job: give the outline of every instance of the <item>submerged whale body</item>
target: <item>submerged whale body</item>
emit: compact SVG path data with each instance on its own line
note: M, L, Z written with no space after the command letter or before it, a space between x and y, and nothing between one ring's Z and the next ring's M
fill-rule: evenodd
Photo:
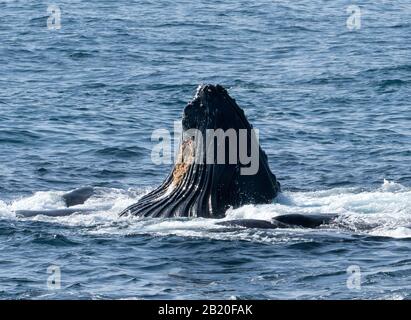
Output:
M248 204L262 204L271 203L280 191L280 185L269 167L266 155L257 142L253 148L252 141L255 137L251 126L242 110L222 86L204 85L198 89L193 100L185 107L182 122L183 132L178 161L165 181L156 189L143 197L135 204L124 210L120 215L133 215L143 217L194 217L217 218L224 217L226 210L230 207L236 208ZM224 132L236 133L235 162L230 157L231 141L223 145L224 161L214 161L218 156L218 150L210 158L210 153L216 151L221 142L213 143L205 139L209 131L220 129ZM242 146L248 154L257 153L257 170L251 174L242 174L249 164L242 164L239 154ZM189 131L194 129L201 133L201 137L186 135ZM247 139L245 146L240 144L241 129Z

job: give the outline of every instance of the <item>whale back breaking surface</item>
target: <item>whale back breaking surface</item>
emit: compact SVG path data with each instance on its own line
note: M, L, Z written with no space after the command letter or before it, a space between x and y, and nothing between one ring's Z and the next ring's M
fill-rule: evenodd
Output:
M257 204L270 203L276 196L280 190L280 185L269 167L266 155L259 145L250 125L242 110L222 86L204 85L198 89L193 100L185 107L182 122L183 131L179 153L175 165L166 179L159 187L143 197L135 204L124 210L120 215L133 215L145 217L210 217L219 218L224 217L226 210L230 207L236 208L246 204ZM248 163L243 164L239 155L241 147L239 140L242 130L247 138L245 145L247 155L251 155L254 150L257 154L258 168L254 174L245 175L242 170L251 167ZM228 138L223 140L207 139L207 135L210 129L216 130L220 129L224 132L236 133L236 139L234 150ZM222 146L224 158L217 159ZM250 143L254 138L257 144ZM221 141L226 141L221 147Z

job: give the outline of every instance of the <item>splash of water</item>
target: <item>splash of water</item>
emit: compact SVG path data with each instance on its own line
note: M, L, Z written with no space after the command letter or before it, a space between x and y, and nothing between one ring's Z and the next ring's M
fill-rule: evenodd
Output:
M271 242L288 241L302 235L322 232L326 229L334 228L337 232L341 232L398 238L411 238L411 189L394 182L385 181L381 186L373 190L364 190L356 188L338 188L308 192L285 192L278 197L274 203L265 205L247 205L237 209L229 209L224 220L237 219L254 219L269 220L278 215L294 213L305 214L331 213L340 215L336 224L316 230L303 229L277 230L233 230L229 228L216 225L217 220L200 218L194 219L140 219L133 217L119 218L118 214L123 209L138 200L147 190L128 191L108 188L102 188L84 204L76 207L80 209L90 209L90 214L77 214L65 217L50 217L38 216L29 219L36 221L44 221L77 227L85 232L96 233L131 235L136 234L167 235L171 234L188 237L207 237L215 239ZM42 210L64 208L64 203L61 198L62 192L49 191L51 192L38 192L29 197L17 199L10 203L0 202L0 219L20 219L13 213L17 210Z

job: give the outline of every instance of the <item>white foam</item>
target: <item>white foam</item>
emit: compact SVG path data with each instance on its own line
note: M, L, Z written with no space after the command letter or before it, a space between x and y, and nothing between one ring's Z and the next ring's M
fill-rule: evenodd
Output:
M25 198L21 198L16 200L12 202L9 209L12 211L21 210L42 210L57 209L64 208L65 206L63 198L60 196L64 193L60 192L37 192L33 195Z
M0 200L0 219L3 218L13 218L14 216L12 212L10 210L9 206L4 202Z
M396 183L385 180L381 187L371 190L364 190L353 188L339 188L327 190L308 192L285 192L279 196L273 204L261 205L247 205L237 209L229 209L224 220L237 219L252 219L269 220L278 215L294 213L304 214L317 213L340 213L337 226L333 226L337 232L350 232L397 238L411 238L411 189ZM104 188L84 204L75 208L89 209L93 212L86 214L79 214L63 217L52 217L38 216L29 219L33 220L44 221L79 227L83 232L113 234L129 234L175 235L189 237L206 237L214 239L233 240L243 240L263 242L275 242L299 240L310 241L308 236L324 230L297 229L289 230L252 230L246 229L233 231L229 228L216 225L217 220L209 219L140 219L133 217L119 218L118 213L138 200L148 190L141 190L135 191ZM17 210L43 210L64 208L64 203L61 197L62 192L38 192L29 197L17 199L10 203L6 203L0 200L0 219L18 219L13 212Z

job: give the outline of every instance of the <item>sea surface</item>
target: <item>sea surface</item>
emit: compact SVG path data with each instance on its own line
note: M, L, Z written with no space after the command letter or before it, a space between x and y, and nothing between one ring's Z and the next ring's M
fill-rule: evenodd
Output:
M50 1L0 1L0 299L410 299L411 290L411 4L409 0L385 1L267 1L226 0L222 1L64 0L54 1L61 11L61 28L56 30L47 10ZM241 218L268 219L284 213L339 213L339 223L317 229L285 229L279 230L235 229L219 226L212 219L153 219L119 218L118 213L163 181L172 166L154 164L151 157L152 147L158 143L150 138L155 129L171 130L200 83L223 84L244 110L249 120L260 132L261 145L268 155L270 167L282 184L283 193L270 205L251 205L228 211L226 219ZM97 186L98 193L78 208L90 209L91 213L57 218L44 217L22 218L16 216L15 210L63 208L61 194L82 186ZM355 4L361 9L352 21L348 7Z

